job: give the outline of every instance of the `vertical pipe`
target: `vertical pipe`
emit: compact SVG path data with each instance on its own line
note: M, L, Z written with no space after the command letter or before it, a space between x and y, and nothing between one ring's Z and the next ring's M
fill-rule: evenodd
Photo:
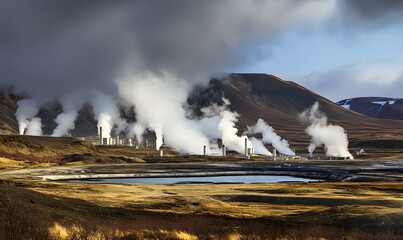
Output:
M225 156L226 154L225 145L222 145L222 156Z
M103 145L103 141L102 130L103 130L101 126L99 129L99 130L100 145Z
M248 156L248 152L246 151L248 151L247 146L247 137L245 137L245 156L247 157Z
M275 148L273 149L273 153L274 161L278 160L277 159L277 149Z
M204 145L203 150L203 155L206 156L206 145Z

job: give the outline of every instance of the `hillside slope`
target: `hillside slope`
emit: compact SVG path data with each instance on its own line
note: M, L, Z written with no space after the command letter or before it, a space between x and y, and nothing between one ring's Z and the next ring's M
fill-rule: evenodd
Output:
M321 96L295 83L283 80L275 76L263 74L232 74L224 79L211 81L208 89L200 89L194 92L189 99L189 103L193 105L195 109L208 105L212 102L220 103L223 95L231 101L230 108L240 114L238 125L241 133L249 125L255 124L258 118L262 118L275 128L279 134L289 140L292 145L306 145L309 140L304 131L305 126L299 120L300 113L317 101L320 103L320 109L327 114L330 122L342 125L348 131L349 139L359 145L359 141L378 140L403 140L403 121L372 118L341 107ZM18 134L18 125L14 115L18 98L12 95L2 94L0 98L0 108L1 112L0 125L0 134ZM72 136L80 136L93 135L97 133L96 122L93 117L91 106L86 106L80 112L76 125L76 129L72 131ZM49 103L41 109L39 115L42 119L45 134L51 134L56 124L54 120L62 110L61 106L57 103ZM121 108L121 116L133 121L135 117L132 109L125 109Z
M395 139L403 140L403 121L373 118L343 108L323 97L293 82L285 81L272 75L260 74L232 74L224 81L213 80L209 88L200 93L194 95L190 102L204 106L212 102L219 102L222 95L228 98L231 102L230 108L241 114L239 125L242 128L247 125L254 124L259 117L265 120L276 129L279 134L289 140L292 145L305 144L309 141L307 136L304 132L305 127L299 119L299 114L318 100L320 104L320 110L327 114L329 122L339 124L345 128L349 135L349 140L358 142L365 140Z
M16 119L14 115L17 109L17 105L16 103L20 98L12 94L9 94L5 92L1 91L0 92L0 134L17 134L18 132L18 124Z

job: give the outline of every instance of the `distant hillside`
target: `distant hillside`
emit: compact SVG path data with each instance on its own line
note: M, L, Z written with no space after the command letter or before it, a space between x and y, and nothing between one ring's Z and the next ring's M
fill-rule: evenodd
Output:
M357 142L364 140L389 139L398 139L403 140L403 121L371 118L362 114L351 111L341 107L327 99L293 82L283 80L273 75L261 74L231 74L225 81L219 80L213 80L210 84L209 88L203 91L195 93L190 100L191 103L201 106L205 106L212 102L220 102L223 95L229 99L231 103L230 108L241 114L239 125L242 128L247 125L254 124L259 117L262 118L275 128L280 135L288 139L294 146L309 141L307 136L304 131L305 127L299 120L299 114L318 100L320 104L320 109L326 113L330 122L339 124L347 130L350 140Z
M337 104L347 109L367 115L372 117L379 118L392 119L403 120L403 99L399 98L398 99L394 98L376 97L361 97L355 98L347 99L337 102Z
M21 98L12 94L0 91L0 134L14 134L18 133L18 124L16 119L14 115L17 109L17 105L16 102Z
M188 102L194 107L196 116L198 107L208 106L211 102L220 103L223 95L231 101L230 108L240 114L238 125L240 132L244 131L247 125L255 124L258 118L262 118L275 128L279 134L289 140L293 146L306 146L309 139L304 131L305 127L299 120L299 114L316 101L320 101L320 109L327 114L330 122L342 125L348 132L350 141L358 143L367 140L403 140L403 121L373 118L343 108L323 97L293 82L283 80L272 75L262 74L232 74L224 79L212 80L207 89L199 89L193 92ZM18 134L18 125L14 115L16 108L16 101L21 98L11 94L1 93L0 98L0 134ZM95 135L97 131L96 122L93 117L91 106L86 106L80 111L75 130L71 132L73 136L80 136ZM51 134L56 125L54 119L63 110L57 102L51 102L42 108L38 116L42 118L44 134ZM121 116L132 121L136 119L132 108L121 108ZM394 104L400 103L401 99Z

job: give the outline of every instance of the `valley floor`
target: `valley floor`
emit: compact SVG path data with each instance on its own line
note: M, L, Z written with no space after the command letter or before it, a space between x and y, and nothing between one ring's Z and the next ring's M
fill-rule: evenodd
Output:
M329 182L253 184L167 185L123 184L102 184L40 180L45 175L67 175L82 174L89 171L93 173L110 172L114 165L91 165L89 166L60 166L27 168L1 171L0 200L0 224L2 229L0 239L24 239L28 236L38 236L32 239L214 239L320 239L403 239L403 181L376 182ZM120 165L119 171L125 168L127 172L147 172L194 171L199 166L205 166L204 171L213 171L212 166L218 169L222 166L233 167L239 164L243 168L256 166L257 162L231 163L193 163L183 164L173 163L147 164L143 163ZM350 164L340 161L323 163L322 167L329 169L341 169ZM400 161L385 161L382 166L389 168L400 168ZM304 167L314 168L315 162L304 163L292 162L287 164L298 164ZM356 169L369 165L364 162L357 162ZM372 161L372 168L379 167L380 162ZM260 163L261 166L270 167L272 163ZM393 175L401 180L401 176Z

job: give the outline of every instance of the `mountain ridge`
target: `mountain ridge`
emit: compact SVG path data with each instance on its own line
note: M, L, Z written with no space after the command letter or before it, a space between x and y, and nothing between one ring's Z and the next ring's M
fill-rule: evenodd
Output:
M240 114L237 126L241 134L248 125L254 125L259 117L270 124L277 132L281 136L288 140L292 144L296 145L309 143L309 138L305 133L305 125L299 120L299 114L316 102L320 102L320 110L326 114L330 123L341 125L348 132L350 141L359 141L379 139L384 140L403 140L403 120L376 119L345 109L312 91L296 83L284 80L273 75L261 74L231 74L222 79L213 79L208 87L193 92L189 98L189 103L195 110L215 102L220 104L223 96L231 101L230 109ZM3 93L0 99L1 114L0 123L0 134L18 134L18 125L14 115L17 108L16 101L20 98L16 95ZM93 117L91 106L86 105L79 113L75 129L71 132L73 136L97 135L96 122ZM42 118L44 133L49 135L57 124L53 121L62 110L60 104L54 102L42 107L38 115ZM136 120L133 109L121 108L121 116L132 121Z
M358 97L352 98L342 100L336 103L340 106L355 112L361 113L368 116L378 118L390 119L403 120L403 99L401 98L374 97Z

